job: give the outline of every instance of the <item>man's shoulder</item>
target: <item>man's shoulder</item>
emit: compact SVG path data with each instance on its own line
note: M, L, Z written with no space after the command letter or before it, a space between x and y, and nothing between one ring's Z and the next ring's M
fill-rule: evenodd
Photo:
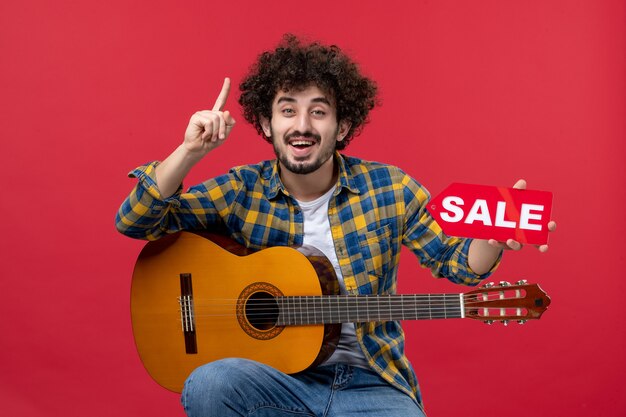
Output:
M353 180L356 185L361 189L366 188L391 187L397 190L402 190L415 193L428 192L421 183L408 174L400 167L390 164L376 161L366 160L356 157L342 155L347 173Z
M347 170L353 175L364 175L362 174L370 175L373 173L380 175L385 173L391 177L397 178L406 176L406 173L400 168L394 165L382 162L362 159L357 157L344 155L342 153L342 157L345 163Z
M253 182L263 179L267 180L270 179L274 171L275 165L275 160L265 160L252 164L246 164L233 167L229 170L229 174L234 175L244 180L248 180Z

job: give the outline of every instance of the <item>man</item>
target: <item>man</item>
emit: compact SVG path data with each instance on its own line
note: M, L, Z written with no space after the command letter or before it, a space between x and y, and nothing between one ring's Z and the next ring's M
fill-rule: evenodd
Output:
M161 163L155 162L132 171L140 182L120 208L116 227L130 237L152 239L184 229L206 229L223 231L248 248L261 249L271 246L311 244L324 252L335 268L343 294L394 294L401 245L406 245L433 274L461 284L476 285L496 268L503 248L520 249L520 243L460 239L446 236L425 209L429 196L423 187L398 168L345 156L339 153L362 128L376 102L376 84L360 74L356 65L337 47L303 43L289 34L275 50L263 53L240 85L244 116L274 148L277 159L237 168L183 192L181 184L191 167L226 141L236 123L231 114L224 110L231 83L227 78L212 110L194 113L186 130L183 143ZM413 370L404 353L404 337L399 322L344 324L338 349L327 361L315 369L289 376L265 365L242 359L225 359L202 366L189 376L181 399L188 416L342 416L357 415L392 416L423 415L421 395Z

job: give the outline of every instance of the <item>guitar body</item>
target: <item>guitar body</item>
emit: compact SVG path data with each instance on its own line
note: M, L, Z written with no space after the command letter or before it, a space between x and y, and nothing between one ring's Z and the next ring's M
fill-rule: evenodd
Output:
M149 374L163 387L176 392L181 392L185 379L195 368L209 362L228 357L241 357L265 363L287 373L295 373L316 365L331 355L339 339L341 324L294 326L280 326L257 319L246 306L249 299L262 303L269 296L320 295L338 293L338 286L333 268L325 257L313 248L274 247L248 254L229 239L187 232L181 232L147 244L139 256L133 275L131 291L131 314L134 337L140 357Z

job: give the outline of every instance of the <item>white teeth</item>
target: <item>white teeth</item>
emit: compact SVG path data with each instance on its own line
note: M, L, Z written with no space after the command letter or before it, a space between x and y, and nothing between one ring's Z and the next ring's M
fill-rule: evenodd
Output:
M296 141L292 141L290 144L293 146L309 146L313 145L313 141L297 140Z

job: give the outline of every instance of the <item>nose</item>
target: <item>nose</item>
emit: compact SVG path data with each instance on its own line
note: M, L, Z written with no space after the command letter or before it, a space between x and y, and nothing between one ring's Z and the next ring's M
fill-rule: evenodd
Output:
M298 130L303 133L306 132L310 132L311 130L311 123L310 114L306 112L302 112L298 115L297 120L297 130Z

